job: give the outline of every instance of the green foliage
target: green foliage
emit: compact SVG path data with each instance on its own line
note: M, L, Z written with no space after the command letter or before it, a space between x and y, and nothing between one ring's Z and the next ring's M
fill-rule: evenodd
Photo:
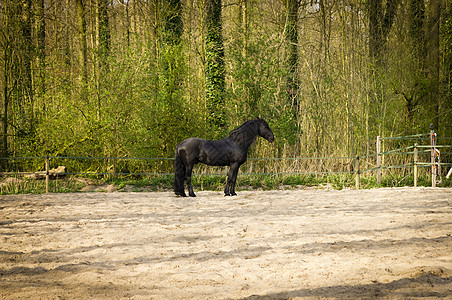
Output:
M286 92L276 93L281 87L281 80L286 77L289 71L283 67L284 61L279 61L280 49L272 45L279 43L279 37L271 34L263 28L258 27L256 23L256 36L248 39L245 44L243 39L236 39L228 49L229 57L230 75L227 96L228 115L232 116L236 124L259 116L267 120L275 135L277 147L282 147L286 144L293 145L298 142L301 131L297 123L297 117L293 106L287 104L287 96Z
M384 19L376 20L387 27L378 58L385 63L377 64L369 54L369 26L367 1L359 1L351 5L347 2L303 3L298 10L298 21L288 20L287 1L247 1L245 10L242 1L220 0L183 2L177 0L145 1L138 5L113 1L85 1L87 40L86 66L80 67L76 9L74 3L63 1L55 7L50 18L34 27L19 1L7 0L0 13L0 59L1 134L3 155L25 156L140 157L173 157L175 146L185 138L193 136L212 139L223 138L227 133L247 120L260 116L270 123L276 139L273 145L259 139L251 150L250 157L352 156L375 152L375 137L427 132L433 119L439 119L439 128L435 128L440 136L452 136L451 85L452 54L451 4L445 1L441 19L440 80L426 78L422 52L423 36L418 34L430 17L421 10L425 1L400 2L390 27ZM174 172L170 162L107 160L51 161L66 166L69 172ZM20 163L11 161L6 164L8 171L38 171L44 168L43 159ZM245 178L261 188L283 184L282 179L268 178ZM439 115L434 117L428 98L438 86ZM39 43L37 27L46 29L44 52L32 49ZM222 179L202 179L200 183L220 189L225 184ZM348 178L332 177L326 182L336 186L350 186ZM297 84L297 101L290 101L294 89L287 82L288 78ZM302 167L317 169L324 168L323 162L314 161ZM266 162L259 168L271 171L274 164ZM282 163L275 166L283 170L292 166ZM88 75L84 81L80 79L83 67ZM97 4L108 5L100 7L99 16L95 16ZM200 4L209 2L208 11ZM362 183L372 186L372 181Z

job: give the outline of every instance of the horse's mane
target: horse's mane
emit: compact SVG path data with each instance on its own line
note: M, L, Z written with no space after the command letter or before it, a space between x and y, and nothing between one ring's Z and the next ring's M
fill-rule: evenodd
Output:
M258 134L258 127L257 125L263 120L259 119L255 119L247 121L237 128L233 130L229 133L229 138L235 141L240 145L246 148L248 148L252 143L255 139Z

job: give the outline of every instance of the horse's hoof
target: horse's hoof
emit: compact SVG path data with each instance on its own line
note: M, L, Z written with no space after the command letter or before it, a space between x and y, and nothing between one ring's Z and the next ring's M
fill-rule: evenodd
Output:
M234 192L229 195L231 196L236 196L238 195Z
M186 197L186 194L183 192L175 192L176 196L182 197Z
M190 193L189 196L192 197L196 197L196 196L194 193Z

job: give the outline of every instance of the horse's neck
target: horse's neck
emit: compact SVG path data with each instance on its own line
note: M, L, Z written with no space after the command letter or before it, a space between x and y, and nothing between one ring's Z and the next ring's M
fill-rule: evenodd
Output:
M239 132L229 137L231 139L235 141L242 149L247 150L256 138L257 136L257 134L252 134L245 132Z

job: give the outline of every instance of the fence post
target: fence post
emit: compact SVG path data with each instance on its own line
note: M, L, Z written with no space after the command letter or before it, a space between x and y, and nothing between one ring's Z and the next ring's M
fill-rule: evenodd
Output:
M49 193L49 168L50 164L49 162L50 158L49 160L49 155L47 155L46 158L46 162L45 166L46 170L46 193Z
M376 148L377 154L377 184L380 185L381 183L381 154L380 156L381 148L381 141L380 136L377 136L377 146L376 144L377 150Z
M413 161L414 167L414 187L417 187L418 167L417 168L418 157L418 147L417 149L418 144L416 142L414 145L414 163Z
M356 179L355 186L356 184L356 189L360 189L360 163L359 158L360 160L359 156L357 156L356 161L356 177L355 181Z
M431 129L430 134L431 152L431 173L432 187L436 187L436 179L435 160L435 154L436 138L435 133L433 129L433 124L431 124L430 127Z

